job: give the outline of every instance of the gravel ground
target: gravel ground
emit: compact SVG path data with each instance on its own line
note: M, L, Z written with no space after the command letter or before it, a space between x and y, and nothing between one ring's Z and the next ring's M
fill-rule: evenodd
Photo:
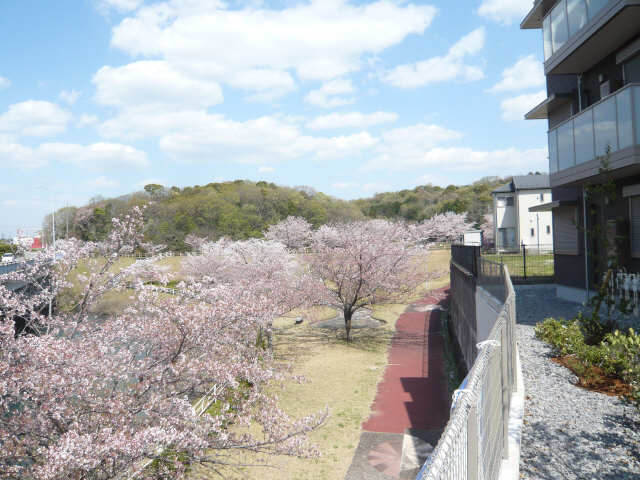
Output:
M569 370L550 361L550 347L535 338L533 325L550 316L570 318L578 312L581 305L557 299L553 287L517 287L517 334L525 385L525 406L520 465L522 479L640 479L640 416L636 409L617 397L612 397L575 386L576 378Z

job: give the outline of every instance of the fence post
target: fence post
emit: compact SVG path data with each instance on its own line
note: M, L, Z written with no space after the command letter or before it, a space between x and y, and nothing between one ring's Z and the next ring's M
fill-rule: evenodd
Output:
M523 273L524 279L526 282L527 278L527 273L526 254L526 247L523 241L522 245L523 261Z
M467 480L478 480L478 421L477 402L474 400L469 410L467 421Z

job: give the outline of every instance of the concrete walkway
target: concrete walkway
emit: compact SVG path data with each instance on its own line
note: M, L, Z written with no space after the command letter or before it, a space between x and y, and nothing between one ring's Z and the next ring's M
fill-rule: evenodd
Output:
M367 421L363 423L360 441L345 480L363 480L414 479L423 463L436 444L449 416L449 398L444 364L439 305L448 301L449 289L445 288L431 292L424 298L409 306L398 319L389 355L389 361L371 409L372 413Z

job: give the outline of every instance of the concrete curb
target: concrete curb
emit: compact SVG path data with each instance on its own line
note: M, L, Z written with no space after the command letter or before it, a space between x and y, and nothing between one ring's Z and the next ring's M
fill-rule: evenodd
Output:
M508 458L502 460L499 477L499 480L515 480L519 479L520 456L520 450L522 433L524 406L524 387L523 376L518 348L516 344L516 368L517 374L516 391L512 394L510 411L509 415L508 440Z

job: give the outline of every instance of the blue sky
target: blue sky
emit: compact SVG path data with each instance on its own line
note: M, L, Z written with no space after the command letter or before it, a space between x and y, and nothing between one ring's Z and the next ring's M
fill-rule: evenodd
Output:
M114 196L138 190L148 182L182 186L237 179L265 180L288 186L307 185L340 198L354 198L431 183L441 185L468 183L487 175L509 175L547 169L546 122L521 120L524 113L544 98L541 32L520 30L517 25L533 3L529 0L407 1L314 0L310 1L144 0L23 0L0 2L0 233L13 234L18 227L36 228L50 208L82 204L95 195Z

